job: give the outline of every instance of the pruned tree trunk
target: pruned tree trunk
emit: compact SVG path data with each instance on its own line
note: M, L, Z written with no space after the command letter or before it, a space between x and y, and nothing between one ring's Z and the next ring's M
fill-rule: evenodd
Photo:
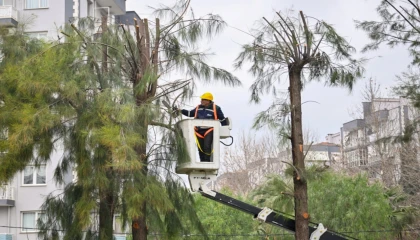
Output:
M136 73L132 76L133 82L133 88L135 90L138 84L145 84L140 82L145 74L149 74L153 73L154 80L147 84L147 86L143 92L138 92L134 91L137 106L140 106L148 101L155 96L158 82L158 54L160 38L160 28L159 19L156 19L156 34L153 49L152 49L149 30L148 20L146 19L140 20L134 19L136 26L136 47L141 60ZM147 240L147 203L143 202L139 208L141 213L139 216L132 218L132 232L133 240ZM148 124L147 120L140 117L138 122L145 125L141 128L143 132L139 133L139 136L144 140L142 144L136 147L136 151L143 166L140 173L147 180L148 169L147 166L147 153L146 144L148 139L147 134ZM137 184L141 184L145 187L145 182L134 181Z
M113 240L113 218L115 206L115 198L113 194L114 185L113 181L115 177L112 169L108 169L106 174L108 179L110 179L111 183L108 188L100 192L99 215L99 240Z
M110 182L110 183L106 189L100 190L99 216L99 240L113 240L113 226L115 203L115 197L113 194L115 186L114 185L115 176L114 171L111 166L106 169L106 175ZM107 46L104 45L102 48L103 49L102 60L102 72L103 74L108 71L107 64ZM101 26L103 35L106 32L108 27L107 24L107 16L103 16L102 19Z
M304 177L305 168L303 150L303 140L302 119L301 96L301 91L302 87L300 74L301 72L300 66L296 64L291 64L289 67L290 96L291 108L291 137L292 153L293 165L295 169L293 178L294 186L295 210L296 228L295 235L295 239L300 240L305 240L309 239L309 231L308 224L309 220L308 207L307 184L306 180Z

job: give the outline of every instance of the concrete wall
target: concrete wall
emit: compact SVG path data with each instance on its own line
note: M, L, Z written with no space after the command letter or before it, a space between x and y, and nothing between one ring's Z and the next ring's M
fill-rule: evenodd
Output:
M60 142L56 146L57 150L53 153L50 161L46 165L46 184L44 185L25 186L22 184L23 178L23 172L17 173L11 182L10 185L15 188L15 207L10 207L9 212L6 207L0 207L0 225L16 227L21 227L22 216L22 212L29 211L39 211L45 199L45 197L51 193L58 194L62 193L64 185L57 185L53 178L54 176L54 171L63 154L63 151L60 147ZM33 240L37 239L37 232L22 232L20 228L0 228L0 233L9 233L13 234L13 240ZM64 175L65 183L71 182L72 178L71 171Z
M57 38L57 28L63 25L66 21L66 4L69 5L68 0L49 0L47 8L37 9L25 9L25 0L16 0L16 8L19 13L19 23L26 24L27 32L48 32L48 38Z

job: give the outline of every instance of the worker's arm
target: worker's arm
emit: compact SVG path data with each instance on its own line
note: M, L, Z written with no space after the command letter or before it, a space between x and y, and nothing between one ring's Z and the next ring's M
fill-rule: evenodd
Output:
M190 117L194 117L195 113L195 109L190 110L182 109L181 112L184 116Z
M223 113L220 107L218 106L216 107L217 115L218 119L219 119L222 126L228 125L227 124L227 122Z

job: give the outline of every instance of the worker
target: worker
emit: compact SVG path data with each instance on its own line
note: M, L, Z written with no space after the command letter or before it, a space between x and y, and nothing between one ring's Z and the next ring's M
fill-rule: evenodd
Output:
M213 96L210 92L205 92L201 97L201 103L195 108L191 110L187 110L183 109L181 111L182 114L188 117L193 117L197 119L210 119L219 120L222 126L227 125L227 121L220 107L213 103ZM210 162L211 160L212 149L213 137L213 128L209 127L201 127L197 126L195 129L195 133L196 137L198 150L201 162Z

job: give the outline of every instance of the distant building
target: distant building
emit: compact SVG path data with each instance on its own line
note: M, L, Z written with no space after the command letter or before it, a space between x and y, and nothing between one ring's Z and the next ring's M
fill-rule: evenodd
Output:
M401 170L401 145L397 142L395 142L395 138L402 135L406 126L415 118L416 114L414 108L409 104L408 100L401 98L377 98L369 102L363 102L363 118L344 123L341 129L341 139L343 150L343 159L346 167L357 171L361 170L367 172L371 178L379 178L391 185L397 184L400 178Z
M246 165L246 169L241 171L224 173L219 176L215 182L213 187L217 190L227 187L237 193L247 193L251 190L260 185L266 180L266 176L273 174L284 176L285 170L292 165L292 154L290 149L286 149L280 153L278 157L269 157L250 162ZM311 166L316 165L328 167L336 165L341 163L341 146L334 143L328 142L323 142L311 145L305 145L303 148L305 156L305 166ZM336 139L337 134L333 134Z
M307 167L315 165L321 165L330 167L331 166L336 165L341 163L341 146L337 144L329 142L323 142L315 144L308 146L307 144L304 148L304 154L306 154L305 159L305 166Z

